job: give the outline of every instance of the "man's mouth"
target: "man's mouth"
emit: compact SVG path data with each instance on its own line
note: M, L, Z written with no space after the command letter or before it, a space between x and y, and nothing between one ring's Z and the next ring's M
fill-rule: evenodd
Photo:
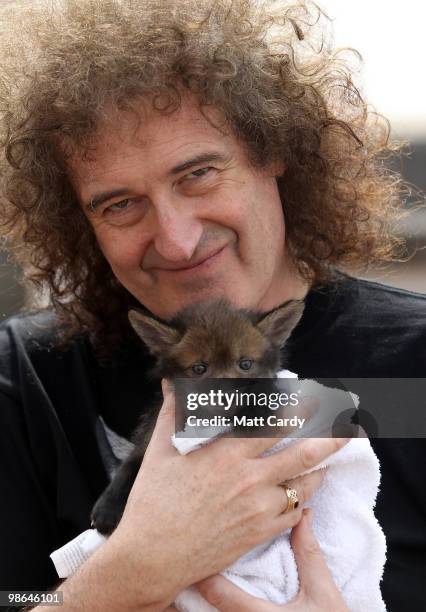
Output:
M204 256L199 260L189 264L189 265L177 267L172 266L157 268L157 270L176 273L191 271L196 271L207 266L215 261L222 252L228 246L226 245L206 256Z

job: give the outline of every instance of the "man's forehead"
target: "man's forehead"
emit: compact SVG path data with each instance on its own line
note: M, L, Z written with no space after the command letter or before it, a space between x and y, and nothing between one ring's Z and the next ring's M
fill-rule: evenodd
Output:
M70 172L74 179L88 181L95 180L112 171L129 167L145 158L149 162L154 161L165 170L205 151L214 149L225 155L236 145L229 129L224 131L224 122L219 112L214 109L209 109L207 118L194 103L184 102L180 108L172 114L165 115L151 109L142 103L136 112L114 112L103 121L96 134L91 138L90 145L68 161Z

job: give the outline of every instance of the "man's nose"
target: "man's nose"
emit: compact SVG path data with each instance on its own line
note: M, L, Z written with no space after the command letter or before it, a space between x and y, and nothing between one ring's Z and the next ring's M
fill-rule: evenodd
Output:
M174 262L187 262L192 258L199 242L203 231L201 222L188 210L180 210L176 207L169 205L157 209L157 224L154 242L155 249L162 258Z

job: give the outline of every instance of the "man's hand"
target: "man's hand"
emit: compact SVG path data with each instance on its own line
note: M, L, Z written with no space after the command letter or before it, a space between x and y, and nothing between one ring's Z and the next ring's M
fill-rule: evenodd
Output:
M280 612L346 612L350 612L336 586L310 526L312 511L305 509L301 520L293 530L291 540L298 568L300 583L300 589L297 597L288 604L280 606L249 595L223 577L218 575L207 579L195 585L208 602L222 612Z
M259 456L277 443L275 438L249 439L225 437L186 456L181 456L172 445L170 439L175 427L174 393L164 388L165 399L149 446L131 492L121 521L111 538L122 552L119 556L127 559L126 565L135 569L131 581L137 584L142 572L149 582L150 591L158 601L172 602L179 592L190 585L222 571L249 550L297 524L300 520L304 505L322 482L324 470L317 470L303 476L296 476L312 468L343 446L346 441L338 439L307 439L291 445L270 456ZM300 503L298 508L286 513L287 494L279 484L291 479L291 487L296 489Z

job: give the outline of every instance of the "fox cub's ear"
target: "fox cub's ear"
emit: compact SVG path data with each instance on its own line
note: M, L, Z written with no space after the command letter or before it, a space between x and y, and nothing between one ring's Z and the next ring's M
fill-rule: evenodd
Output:
M274 346L282 347L285 343L302 317L305 305L302 300L291 300L273 310L262 317L256 326L267 339L269 339Z
M136 310L130 310L128 314L129 321L134 330L147 346L154 355L163 355L181 339L181 333L173 327L165 323L159 321L150 316Z

